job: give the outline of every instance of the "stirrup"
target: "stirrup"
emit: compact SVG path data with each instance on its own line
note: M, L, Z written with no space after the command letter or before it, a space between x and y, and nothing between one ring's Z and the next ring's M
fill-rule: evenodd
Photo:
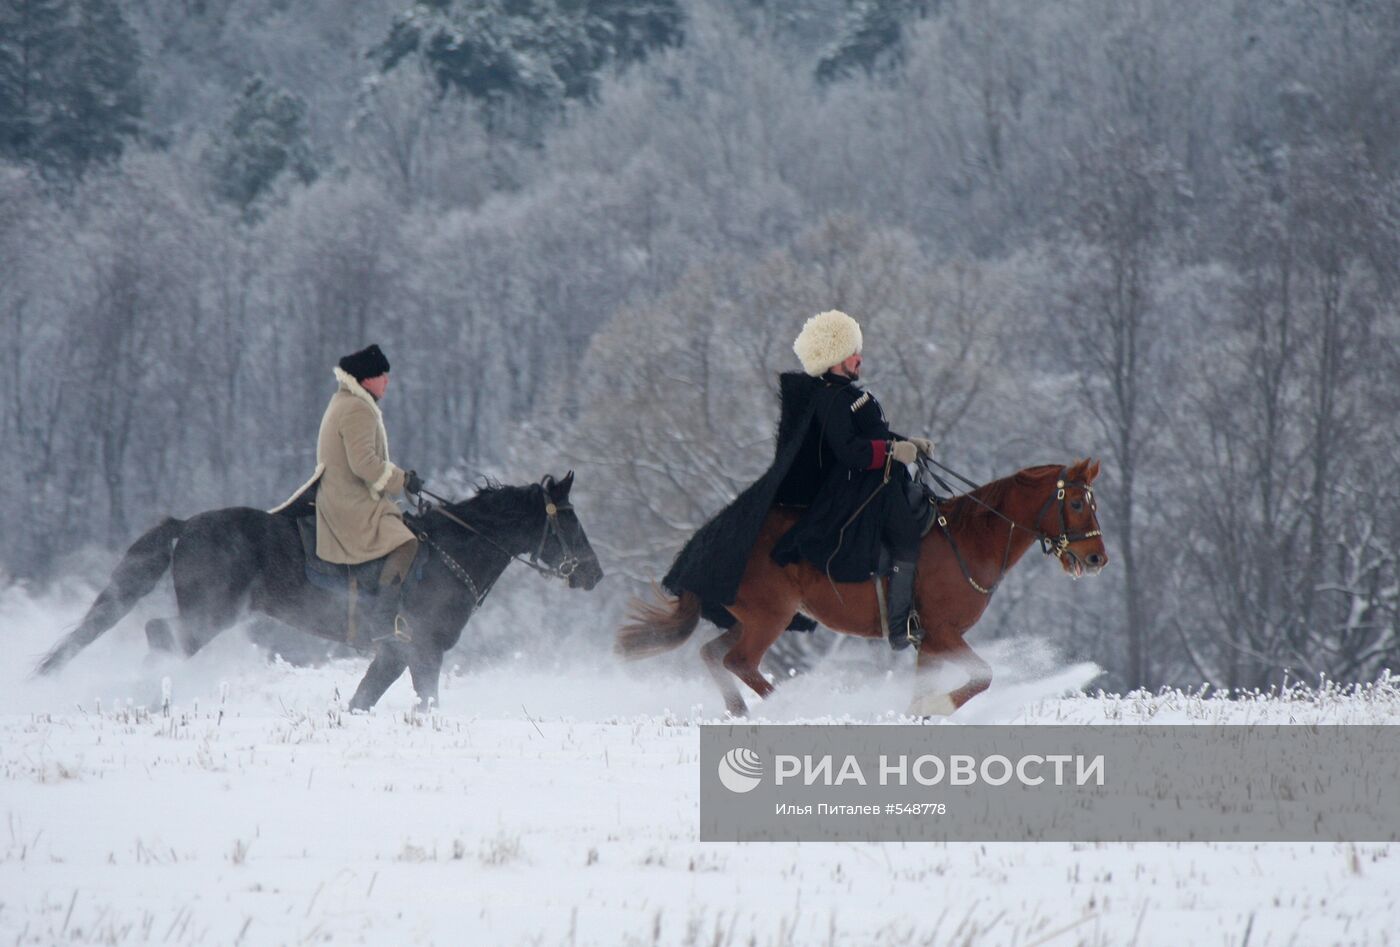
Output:
M395 614L392 633L377 636L371 639L371 644L378 644L391 639L404 643L412 643L413 639L407 621L402 614Z
M911 610L906 620L902 635L897 635L893 628L887 629L887 640L894 651L901 651L912 645L916 647L921 644L923 637L923 629L916 611Z

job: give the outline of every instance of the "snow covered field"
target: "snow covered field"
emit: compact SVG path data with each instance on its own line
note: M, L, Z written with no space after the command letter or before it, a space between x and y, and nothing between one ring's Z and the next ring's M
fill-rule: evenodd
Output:
M883 944L1383 944L1400 942L1393 900L1400 877L1394 846L1309 844L927 845L737 845L696 843L698 720L714 717L720 705L707 680L674 676L668 664L618 669L596 657L576 674L532 671L528 660L446 678L441 713L415 714L405 678L370 716L351 716L338 709L363 672L363 660L309 670L265 662L241 635L230 634L192 662L143 668L138 624L126 623L93 647L56 681L27 681L31 660L85 602L40 605L12 592L0 597L0 635L6 656L0 683L0 944ZM949 725L965 722L1400 723L1400 689L1390 682L1359 692L1234 701L1177 694L1127 699L1060 696L1091 681L1095 668L1028 665L1025 644L989 649L999 681ZM908 701L908 681L873 674L856 662L836 662L781 689L759 712L764 719L888 721ZM170 679L170 712L161 709L164 678Z

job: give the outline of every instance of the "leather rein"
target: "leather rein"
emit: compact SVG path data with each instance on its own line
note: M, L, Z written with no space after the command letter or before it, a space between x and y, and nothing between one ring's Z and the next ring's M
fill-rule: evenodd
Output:
M1056 492L1045 501L1038 513L1032 527L1024 526L970 493L964 495L1008 524L1008 538L1002 563L997 579L987 588L975 580L966 561L958 548L946 517L938 507L936 499L930 501L934 506L936 523L949 543L966 581L979 593L990 597L1004 578L1008 568L1012 545L1012 535L1017 528L1027 532L1038 540L1045 555L1053 555L1062 562L1066 554L1073 556L1068 547L1075 542L1103 536L1099 528L1083 531L1068 530L1066 507L1068 488L1080 488L1092 514L1097 514L1091 484L1066 479L1067 468L1061 468L1056 483ZM921 456L918 460L919 468L951 495L953 489L936 474L927 468L927 464L935 465L975 490L981 486L930 457ZM1042 521L1052 505L1058 503L1059 533L1051 534L1041 528Z

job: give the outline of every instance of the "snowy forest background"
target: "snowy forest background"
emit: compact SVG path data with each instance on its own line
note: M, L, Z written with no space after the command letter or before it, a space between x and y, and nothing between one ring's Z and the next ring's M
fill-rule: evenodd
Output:
M164 513L279 502L308 475L335 357L376 340L395 366L385 409L395 461L458 493L486 473L517 482L576 468L579 512L612 577L587 602L521 578L510 593L550 597L560 627L590 607L610 616L669 563L685 536L769 463L776 371L797 367L789 344L807 315L837 306L865 323L868 379L898 429L936 437L942 460L981 479L1092 454L1105 462L1098 497L1113 563L1100 579L1075 585L1033 555L1006 586L972 640L1034 633L1106 668L1105 685L1274 685L1284 675L1370 680L1400 658L1400 428L1400 305L1400 4L1384 0L442 0L410 7L402 0L0 0L0 432L9 471L0 481L0 580L39 586L75 566L77 549L115 554Z

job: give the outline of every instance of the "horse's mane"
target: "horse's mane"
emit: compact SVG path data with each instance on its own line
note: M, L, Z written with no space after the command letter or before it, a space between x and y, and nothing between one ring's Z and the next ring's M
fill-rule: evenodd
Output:
M981 504L997 509L1012 488L1017 486L1024 487L1038 486L1045 480L1057 476L1063 468L1058 465L1042 465L1024 469L1010 476L994 480L965 494L953 497L941 506L944 514L959 520L977 516L991 518L995 515Z
M478 482L476 494L466 499L447 504L448 509L455 515L482 529L510 530L522 526L522 519L533 513L543 511L543 504L539 501L538 484L508 485L490 478L486 478Z

